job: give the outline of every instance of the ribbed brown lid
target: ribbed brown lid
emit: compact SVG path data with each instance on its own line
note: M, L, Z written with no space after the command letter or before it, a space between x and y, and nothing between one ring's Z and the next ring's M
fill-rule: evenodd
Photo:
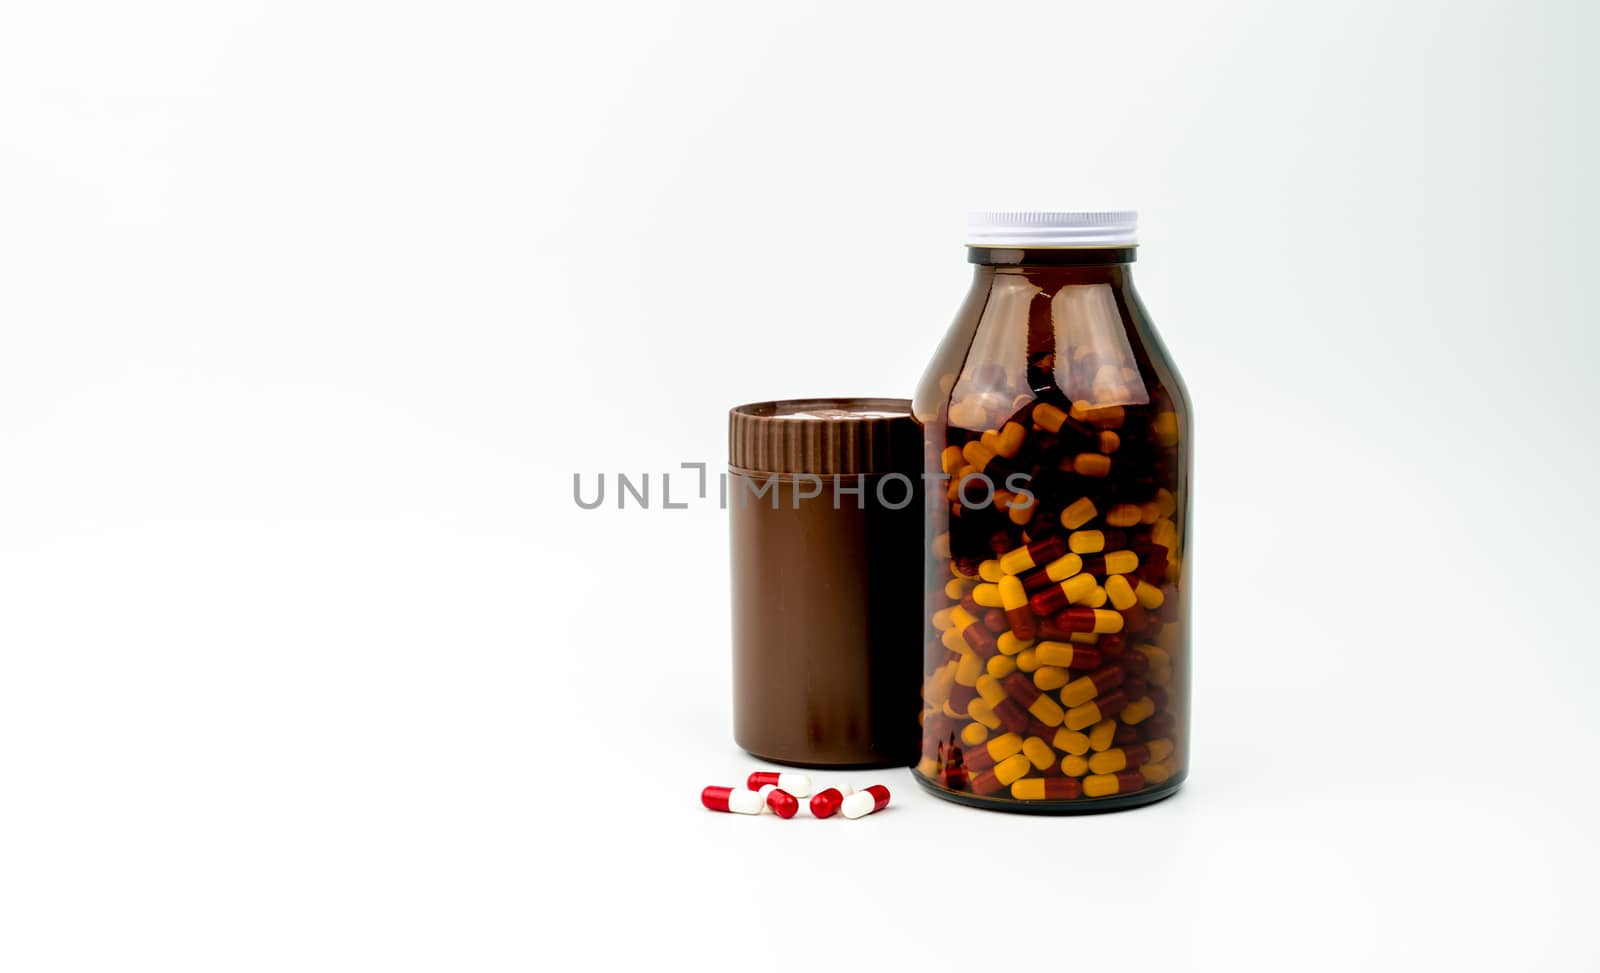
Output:
M914 479L921 473L921 435L910 414L910 400L885 398L825 398L760 402L734 407L729 414L729 468L760 473L865 474L900 472Z

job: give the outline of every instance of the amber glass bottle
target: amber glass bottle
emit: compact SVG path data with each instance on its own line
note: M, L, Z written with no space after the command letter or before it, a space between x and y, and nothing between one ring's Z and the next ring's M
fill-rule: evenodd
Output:
M1190 671L1188 538L1192 430L1188 395L1133 286L1134 213L974 213L968 240L969 261L976 265L971 289L917 389L912 409L924 433L927 516L926 632L919 782L948 800L1002 810L1055 813L1107 810L1149 803L1174 793L1187 773Z

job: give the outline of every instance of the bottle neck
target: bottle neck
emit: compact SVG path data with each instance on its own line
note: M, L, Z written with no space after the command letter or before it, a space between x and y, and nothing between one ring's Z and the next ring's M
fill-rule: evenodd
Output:
M974 264L979 278L994 275L1021 275L1049 289L1066 284L1108 283L1120 285L1131 282L1131 264L1136 258L1135 247L1038 249L975 247L968 246L968 262Z
M1024 248L968 246L968 263L995 266L1014 266L1025 265L1048 266L1099 266L1119 264L1131 264L1136 258L1137 246L1050 248Z

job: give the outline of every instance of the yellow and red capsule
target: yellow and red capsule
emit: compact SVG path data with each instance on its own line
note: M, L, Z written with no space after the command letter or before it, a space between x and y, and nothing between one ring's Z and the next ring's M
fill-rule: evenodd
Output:
M1121 686L1125 678L1125 671L1119 665L1109 665L1082 676L1062 688L1060 695L1062 703L1069 707L1078 706Z
M1084 795L1093 798L1133 792L1142 789L1146 783L1144 775L1136 770L1113 774L1096 774L1083 778L1082 785Z
M1067 553L1067 544L1059 535L1050 535L1009 551L1000 557L999 564L1002 571L1007 575L1019 575L1054 561Z
M1099 667L1102 660L1101 654L1098 648L1057 641L1042 641L1033 647L1035 657L1041 666L1082 669L1093 669Z
M962 762L969 771L977 772L991 767L1000 761L1020 752L1024 741L1020 734L1012 732L992 738L982 745L962 749Z
M1115 634L1121 632L1126 624L1122 614L1113 610L1078 607L1070 607L1056 614L1052 620L1056 627L1065 631L1100 634Z
M1028 641L1034 639L1036 631L1035 618L1030 608L1028 595L1021 580L1014 575L1009 575L999 582L998 587L1006 620L1009 622L1011 632L1017 639Z
M1148 694L1135 698L1124 709L1120 715L1120 719L1125 723L1131 725L1136 725L1151 717L1155 712L1157 707L1155 702Z
M1011 794L1014 799L1027 801L1040 800L1072 800L1082 796L1082 786L1079 780L1072 777L1031 777L1015 781L1011 786Z
M1019 752L996 763L993 767L982 772L972 779L971 787L974 793L985 795L996 793L1025 776L1031 766L1030 760Z
M1117 716L1128 704L1128 699L1121 691L1115 691L1106 696L1067 708L1064 717L1064 725L1070 730L1081 730Z
M1126 546L1126 534L1119 530L1086 529L1073 531L1066 540L1069 552L1080 555L1095 554L1107 550L1116 550Z
M1085 559L1084 572L1104 577L1121 574L1131 574L1137 571L1140 563L1139 555L1134 550L1113 548L1102 554Z
M973 615L964 608L957 606L951 610L950 619L953 625L953 629L971 649L985 659L998 653L995 635L979 622Z
M1171 754L1173 747L1170 740L1162 739L1123 747L1113 748L1093 755L1089 760L1090 770L1096 774L1115 774L1125 770L1136 769L1147 762L1163 760Z
M1048 563L1044 567L1022 576L1023 586L1031 593L1046 589L1055 584L1065 581L1081 572L1083 561L1077 554L1068 553Z
M1134 585L1130 583L1127 576L1121 575L1113 575L1107 578L1104 587L1112 608L1120 612L1125 611L1140 603L1136 593Z
M1049 727L1059 726L1064 718L1064 712L1060 705L1050 696L1039 690L1027 676L1019 672L1005 678L1004 688L1009 697L1015 700L1037 719Z
M1034 593L1029 600L1029 606L1036 616L1052 616L1091 596L1098 586L1093 576L1087 573L1078 573L1059 583L1053 584Z

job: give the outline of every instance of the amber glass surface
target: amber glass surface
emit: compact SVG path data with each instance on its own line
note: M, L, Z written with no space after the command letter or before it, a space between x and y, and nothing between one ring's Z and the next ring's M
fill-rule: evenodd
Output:
M1188 537L1192 428L1188 395L1132 286L1132 248L1064 250L971 250L974 283L917 390L912 409L923 429L928 503L925 654L919 782L941 796L982 807L1049 813L1107 810L1147 803L1172 794L1187 776L1190 674Z

